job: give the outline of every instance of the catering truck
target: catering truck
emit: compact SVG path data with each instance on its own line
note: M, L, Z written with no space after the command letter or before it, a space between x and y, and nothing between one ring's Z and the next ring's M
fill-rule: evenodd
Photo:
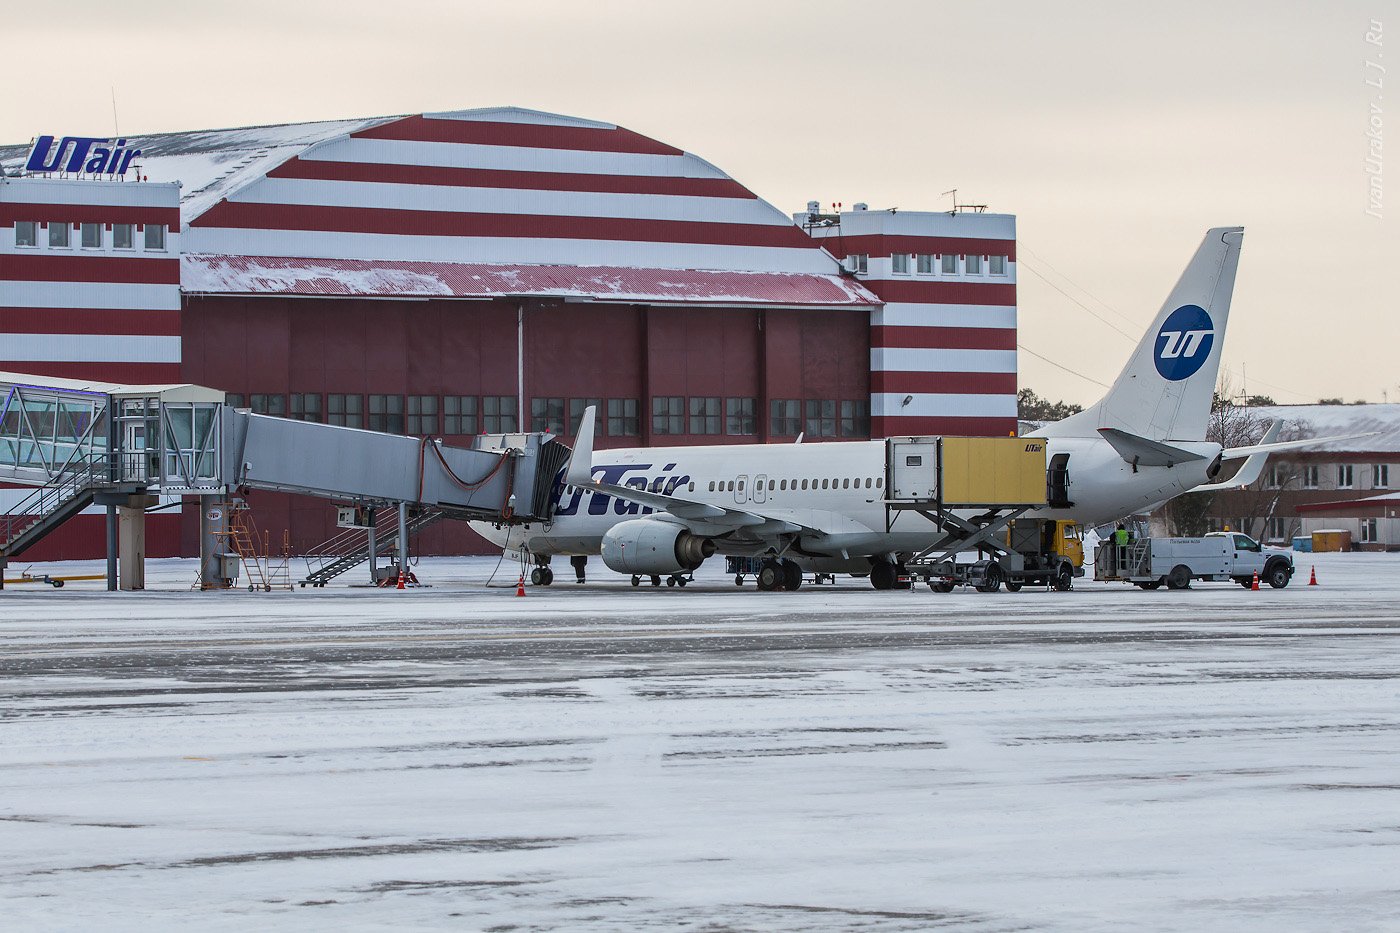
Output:
M1234 581L1245 587L1251 586L1255 577L1274 588L1285 588L1295 571L1291 552L1263 547L1250 536L1236 532L1212 532L1200 537L1146 538L1119 545L1106 541L1095 551L1095 575L1097 580L1129 582L1143 589L1156 589L1162 586L1177 590L1188 588L1193 580Z

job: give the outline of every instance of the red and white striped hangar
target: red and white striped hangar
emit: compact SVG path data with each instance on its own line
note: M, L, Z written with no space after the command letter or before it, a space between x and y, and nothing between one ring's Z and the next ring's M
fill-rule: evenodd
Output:
M979 213L808 210L788 217L708 161L612 124L514 108L492 109L108 139L56 136L0 151L0 370L129 383L187 382L216 387L255 411L466 442L475 433L536 429L570 435L586 405L600 405L598 446L780 442L804 431L808 441L922 433L1006 435L1016 426L1016 269L1014 216ZM290 529L295 546L308 546L331 535L334 513L323 502L259 493L254 504L262 528ZM195 514L150 516L150 556L196 553ZM479 553L486 545L458 522L425 530L422 553ZM88 528L54 536L37 559L100 553L99 517Z

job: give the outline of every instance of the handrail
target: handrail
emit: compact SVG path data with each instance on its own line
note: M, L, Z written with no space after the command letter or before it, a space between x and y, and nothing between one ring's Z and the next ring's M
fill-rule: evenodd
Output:
M19 535L88 487L110 483L109 460L105 456L86 458L81 462L82 469L65 471L59 478L49 484L38 488L23 500L12 510L3 516L3 532L0 536L0 547L8 547Z

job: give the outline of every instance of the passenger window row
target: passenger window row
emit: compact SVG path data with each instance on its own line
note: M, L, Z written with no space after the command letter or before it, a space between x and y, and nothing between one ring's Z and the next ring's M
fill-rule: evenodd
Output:
M813 489L882 489L882 477L848 478L801 479L767 480L766 491L793 491ZM708 490L712 492L744 491L745 481L741 480L709 481Z

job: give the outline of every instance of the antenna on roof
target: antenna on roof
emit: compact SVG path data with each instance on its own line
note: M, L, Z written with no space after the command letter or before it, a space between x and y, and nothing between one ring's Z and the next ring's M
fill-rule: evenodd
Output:
M959 203L957 197L957 189L955 188L948 191L942 192L941 196L951 196L953 203L952 210L949 211L950 215L955 215L961 211L971 211L975 213L982 213L986 211L988 205L984 204L969 204Z
M109 86L111 98L114 126L114 138L120 137L116 99L114 86Z

